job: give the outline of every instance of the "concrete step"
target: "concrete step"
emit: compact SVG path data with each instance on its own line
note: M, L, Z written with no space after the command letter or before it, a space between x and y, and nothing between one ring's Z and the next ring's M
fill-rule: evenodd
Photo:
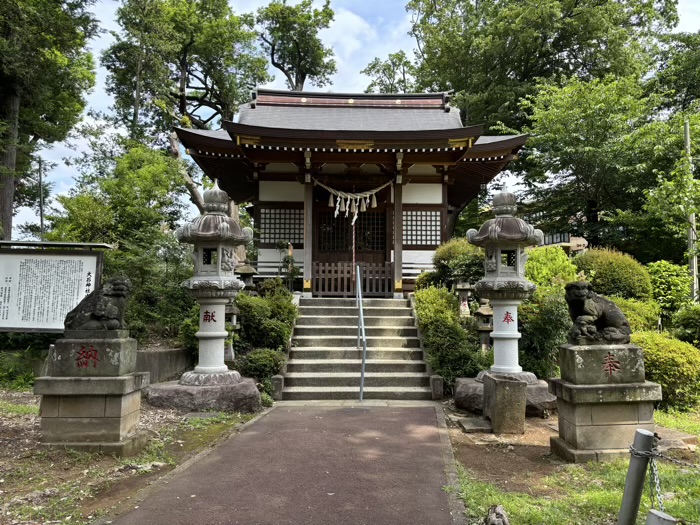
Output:
M328 306L351 307L355 307L357 301L353 298L300 298L300 306ZM392 299L370 298L365 298L363 301L363 306L368 307L372 306L377 307L405 307L410 305L407 299Z
M314 373L306 372L286 373L285 378L285 386L294 387L346 387L359 386L361 378L361 372L354 372ZM429 387L429 377L425 374L408 372L407 373L365 372L365 387Z
M361 359L293 359L287 362L287 373L310 372L358 372L361 368ZM406 372L426 373L426 365L424 361L420 360L373 359L366 360L366 372Z
M299 309L300 316L357 316L358 312L357 308L353 306L300 306ZM366 307L363 310L365 316L398 316L403 317L411 315L412 311L410 307Z
M292 339L292 345L298 348L303 347L349 347L356 346L357 340L357 335L341 336L335 336L331 335L325 336L300 336L294 335ZM367 348L382 347L407 348L419 348L420 342L419 337L402 337L380 336L367 337Z
M353 344L352 346L340 347L293 347L290 351L290 360L305 359L319 360L324 359L362 359L362 350L358 350ZM418 348L407 348L373 347L367 349L367 360L374 360L378 359L383 360L414 361L423 359L423 352Z
M357 326L306 326L302 325L295 328L294 333L297 336L316 336L320 337L343 336L357 336L358 330ZM417 327L394 327L390 326L378 327L365 326L365 335L368 337L417 337Z
M330 400L359 399L359 386L355 387L285 387L283 391L283 400ZM364 387L364 399L414 400L428 400L432 399L431 391L429 387Z
M346 316L328 316L315 315L311 316L302 316L297 319L296 326L324 325L345 326L352 326L357 327L358 319L358 315ZM410 316L365 316L365 326L414 326L414 318Z

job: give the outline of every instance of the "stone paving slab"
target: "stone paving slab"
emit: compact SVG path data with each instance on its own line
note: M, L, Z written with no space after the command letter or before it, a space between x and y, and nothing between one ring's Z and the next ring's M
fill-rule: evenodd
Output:
M185 469L177 472L136 504L137 508L113 521L114 525L172 525L201 523L211 525L364 525L452 525L463 521L453 500L442 488L454 481L451 462L452 456L440 405L412 406L362 406L356 405L314 406L289 404L276 407ZM454 518L450 510L456 509Z

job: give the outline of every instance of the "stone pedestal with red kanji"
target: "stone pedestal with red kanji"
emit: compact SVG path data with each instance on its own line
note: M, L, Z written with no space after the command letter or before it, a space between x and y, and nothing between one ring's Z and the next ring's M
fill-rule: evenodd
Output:
M149 385L149 373L136 373L136 360L137 344L135 339L130 338L128 330L66 330L64 339L58 340L49 356L49 376L36 378L34 392L42 397L40 408L42 439L44 445L90 452L101 452L125 456L136 454L147 443L147 435L137 430L140 414L141 390Z
M549 380L549 391L557 397L557 407L559 418L559 436L551 438L550 445L553 452L567 461L578 463L590 461L600 461L617 457L627 457L637 428L654 431L653 412L653 402L661 399L661 388L658 384L646 381L642 351L639 347L629 344L583 346L567 344L561 346L559 358L561 378Z

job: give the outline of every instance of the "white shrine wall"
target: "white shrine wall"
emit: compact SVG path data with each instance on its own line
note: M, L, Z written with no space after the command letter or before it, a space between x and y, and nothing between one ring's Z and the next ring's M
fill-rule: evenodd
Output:
M443 186L439 183L418 184L418 183L413 184L409 183L409 184L404 185L402 199L404 204L442 204L443 194Z
M258 200L262 202L304 202L304 185L298 183L294 181L259 181L259 189Z

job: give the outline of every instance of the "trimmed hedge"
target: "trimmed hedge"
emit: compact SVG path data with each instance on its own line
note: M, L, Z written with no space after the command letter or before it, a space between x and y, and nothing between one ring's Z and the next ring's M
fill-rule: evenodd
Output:
M482 249L471 244L464 238L455 238L437 247L433 257L433 263L435 270L435 286L439 283L449 287L458 282L469 282L474 283L484 276L484 254Z
M644 266L629 255L617 251L605 249L592 249L572 259L578 270L584 272L594 291L601 295L610 296L617 296L625 298L645 300L650 298L652 290L650 275Z
M673 408L681 410L688 410L697 405L700 400L700 350L690 344L671 337L664 333L649 331L635 333L631 335L632 342L643 349L646 376L647 380L659 383L662 387L663 399L658 405L662 408Z
M242 356L237 356L234 362L234 368L240 372L243 376L253 378L262 385L262 391L272 396L272 385L271 378L280 372L286 361L286 355L282 352L265 348L254 350L247 354Z
M481 353L478 333L471 325L466 329L460 325L458 299L445 288L430 287L416 292L416 313L423 340L423 344L428 356L428 361L435 373L443 377L446 394L451 395L457 377L473 377L480 371L489 367L492 362L492 355Z
M562 285L577 280L577 269L563 249L557 246L546 246L533 249L527 252L528 257L525 267L525 277L538 286L549 286L557 284Z
M633 332L642 331L657 330L659 318L661 311L660 306L654 300L643 301L612 296L608 298L617 305L629 321L630 326Z

